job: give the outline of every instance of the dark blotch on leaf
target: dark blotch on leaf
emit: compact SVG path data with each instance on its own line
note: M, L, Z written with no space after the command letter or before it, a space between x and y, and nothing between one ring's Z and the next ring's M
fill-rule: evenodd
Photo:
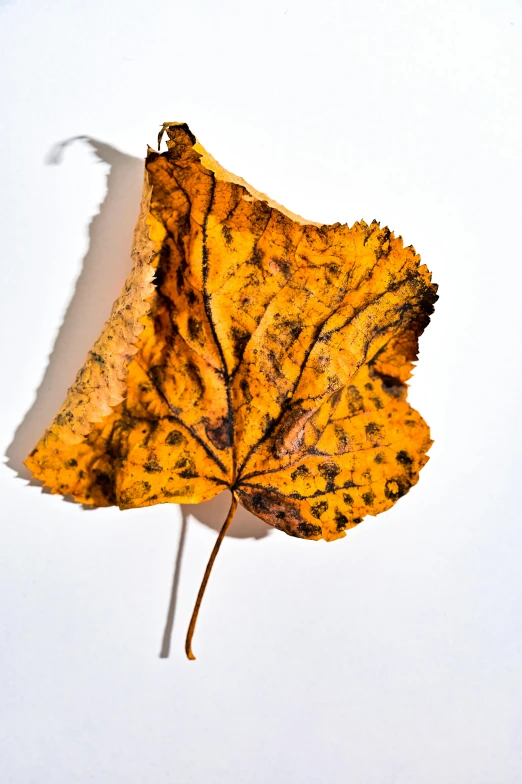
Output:
M385 490L384 490L386 498L392 501L395 501L403 496L409 489L409 487L403 479L399 477L387 480L385 486Z
M181 432L177 430L173 430L166 436L165 443L170 446L176 446L180 444L185 440Z
M196 342L201 343L202 341L202 322L192 316L189 316L187 324L189 337Z
M341 470L338 464L332 461L328 461L318 466L319 473L327 480L333 480L339 474Z
M158 473L163 471L163 467L159 463L157 459L156 455L152 454L147 462L146 461L143 465L144 470L148 473Z
M328 510L328 502L325 500L317 503L311 506L311 512L313 516L319 519L324 512Z
M221 231L224 239L227 246L231 244L232 240L232 234L230 228L225 224L222 225Z
M113 476L105 472L95 472L95 476L94 481L97 486L98 487L109 504L116 504L116 501Z
M291 477L294 481L305 476L309 474L309 470L307 466L303 464L301 464L291 473Z
M337 529L337 531L341 531L345 528L349 521L347 517L340 510L336 510L335 516L335 520Z
M335 489L335 478L341 471L339 465L333 461L328 461L318 466L318 471L326 481L326 488L325 488L327 492L333 492Z
M232 326L230 330L230 337L234 347L234 354L237 359L241 359L247 344L250 339L250 333L236 326Z
M322 530L321 526L316 525L309 523L304 522L298 524L297 529L298 534L304 538L309 538L322 535Z
M216 449L221 450L228 449L231 445L231 435L228 420L223 418L220 423L213 427L211 427L209 422L205 426L205 431L207 436Z
M373 436L377 435L381 432L382 428L381 426L374 422L369 422L365 427L366 435L369 436Z
M354 385L350 385L346 390L347 400L348 407L350 416L354 416L364 411L364 402L361 394L358 388Z

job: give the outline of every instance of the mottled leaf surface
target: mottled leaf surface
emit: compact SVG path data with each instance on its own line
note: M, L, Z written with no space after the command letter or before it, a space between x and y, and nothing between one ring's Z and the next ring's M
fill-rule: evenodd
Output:
M407 384L418 349L418 337L427 325L437 296L428 271L411 246L377 223L318 225L297 217L222 168L196 141L186 124L167 124L168 151L160 154L148 149L143 202L134 242L134 268L106 326L68 394L66 403L27 461L33 473L56 493L69 494L82 503L132 508L167 502L197 503L231 487L243 505L270 524L296 537L335 539L364 518L386 510L416 483L431 443L428 426L407 401Z

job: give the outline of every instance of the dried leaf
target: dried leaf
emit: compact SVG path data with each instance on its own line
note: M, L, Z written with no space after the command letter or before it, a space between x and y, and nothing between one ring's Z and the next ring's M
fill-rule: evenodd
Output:
M221 167L198 143L186 124L164 123L169 140L167 153L148 151L142 207L133 248L134 268L108 322L74 383L59 414L28 459L27 465L54 493L69 494L82 503L132 508L167 502L190 503L206 501L227 487L248 510L288 534L309 539L336 539L367 516L387 510L416 483L431 443L427 424L407 403L407 386L421 333L428 323L437 296L428 271L412 248L377 223L318 225L294 215Z

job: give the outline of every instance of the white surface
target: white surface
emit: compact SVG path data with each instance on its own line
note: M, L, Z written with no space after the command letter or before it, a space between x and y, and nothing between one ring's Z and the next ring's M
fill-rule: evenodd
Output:
M141 185L141 158L163 120L184 120L221 163L300 215L325 222L379 219L416 246L440 285L440 302L424 338L410 397L431 425L435 444L418 486L391 510L330 545L296 540L276 531L260 538L240 538L242 523L259 536L264 529L244 515L225 542L209 585L195 639L196 663L185 661L182 640L216 530L190 517L169 659L159 659L181 524L180 508L166 506L128 512L90 511L42 493L4 466L0 475L0 763L2 784L316 784L516 784L522 780L520 411L521 357L522 4L505 0L246 2L101 0L3 0L0 7L2 284L0 288L2 328L1 443L15 469L48 424L106 316L129 267L128 253ZM100 163L87 143L74 142L64 150L60 166L47 162L56 143L83 134L102 142ZM219 527L225 510L222 502L194 514Z

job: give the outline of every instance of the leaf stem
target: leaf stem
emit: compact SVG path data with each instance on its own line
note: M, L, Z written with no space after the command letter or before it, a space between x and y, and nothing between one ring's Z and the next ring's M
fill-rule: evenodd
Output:
M199 590L187 633L185 647L186 654L188 659L193 660L196 658L192 651L192 640L194 633L199 611L212 568L222 542L234 517L239 499L233 491L232 496L232 502L228 514L216 540L207 565Z

